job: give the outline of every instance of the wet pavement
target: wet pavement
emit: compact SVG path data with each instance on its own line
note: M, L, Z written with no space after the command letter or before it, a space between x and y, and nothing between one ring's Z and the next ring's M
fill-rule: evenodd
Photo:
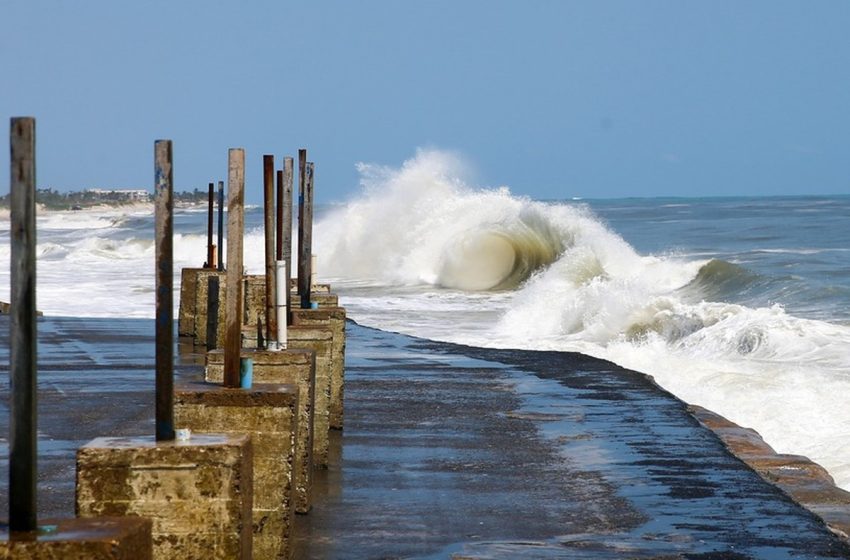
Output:
M718 438L689 415L684 404L664 393L644 376L596 359L565 353L486 350L429 342L349 324L346 361L346 431L333 433L331 468L318 474L313 512L297 518L298 559L371 558L779 558L850 558L850 549L814 517L727 452ZM39 463L39 516L72 516L75 448L98 436L153 434L153 320L45 318L39 321L40 452ZM8 318L0 315L0 391L8 395ZM0 466L0 512L7 509L8 448L3 436ZM177 373L182 379L201 375L195 356L182 355ZM0 435L8 433L8 399L0 401Z

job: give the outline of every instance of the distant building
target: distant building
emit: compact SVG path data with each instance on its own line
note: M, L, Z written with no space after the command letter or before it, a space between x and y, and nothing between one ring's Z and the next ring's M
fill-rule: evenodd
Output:
M151 196L147 190L141 189L88 189L84 192L96 195L99 197L112 200L131 201L146 201L150 200Z

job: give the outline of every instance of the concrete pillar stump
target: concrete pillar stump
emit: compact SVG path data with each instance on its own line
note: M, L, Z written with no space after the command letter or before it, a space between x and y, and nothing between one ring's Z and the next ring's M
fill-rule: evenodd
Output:
M6 526L0 526L0 560L152 560L152 523L149 519L138 517L118 517L116 518L79 518L55 520L46 520L40 523L42 530L30 532L10 534Z
M315 354L315 398L314 419L313 462L315 467L326 469L329 464L329 413L333 351L333 333L330 327L318 327L290 326L287 331L287 347L291 350L312 350Z
M333 429L343 429L344 421L344 383L345 335L346 313L344 308L338 307L320 307L316 309L292 309L292 324L296 327L316 327L329 326L333 334L331 367L329 389L329 426Z
M306 513L312 508L314 423L316 375L314 352L308 350L295 350L267 351L252 349L243 349L239 355L243 358L251 358L253 362L253 378L255 383L295 384L298 388L299 416L298 423L297 448L298 458L295 473L295 512ZM207 353L205 374L206 382L220 384L223 380L223 351L215 350Z
M207 329L208 280L211 275L219 278L219 314L217 326L217 338L223 341L225 321L224 317L225 285L226 272L208 268L184 268L181 272L180 301L178 317L178 335L182 337L192 337L196 345L207 345Z
M76 509L79 517L120 516L139 516L153 520L153 559L250 560L252 555L251 512L253 503L252 488L252 471L253 455L250 437L246 435L199 434L186 441L155 441L154 436L129 438L107 437L98 438L78 449L77 456Z
M293 516L295 509L293 473L298 471L301 455L298 451L299 408L298 389L294 384L255 384L249 389L233 389L202 382L195 382L178 387L175 391L175 427L189 428L193 434L204 432L251 435L253 445L253 551L255 558L270 559L291 559L293 552Z

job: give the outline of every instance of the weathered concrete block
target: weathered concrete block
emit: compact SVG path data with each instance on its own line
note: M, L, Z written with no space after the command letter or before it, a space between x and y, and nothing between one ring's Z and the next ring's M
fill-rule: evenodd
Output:
M253 359L253 378L255 383L293 383L299 388L299 411L297 451L299 455L295 470L296 512L307 513L312 506L314 421L316 380L315 355L311 350L301 350L265 351L253 349L243 349L240 356ZM206 381L220 384L223 380L223 351L215 350L206 354Z
M152 523L150 519L138 517L103 517L101 518L78 518L55 520L46 520L40 523L41 530L30 533L21 533L10 534L5 526L0 527L0 560L152 560Z
M207 334L209 281L210 277L217 277L219 281L218 297L219 303L217 318L216 341L211 341L213 347L223 347L225 328L226 272L209 269L202 269L195 277L195 300L194 323L192 335L196 345L207 346Z
M316 384L315 394L314 431L313 460L314 466L327 469L329 444L328 436L329 426L330 382L333 357L333 331L329 324L322 326L289 326L287 332L287 349L312 349L315 353ZM256 349L257 344L256 331L256 326L246 325L242 328L243 349Z
M181 277L180 300L178 318L178 332L179 336L193 336L195 325L196 282L197 276L200 271L209 270L202 268L183 268L181 272Z
M292 309L292 325L298 327L311 327L330 326L333 334L331 367L329 387L329 426L334 429L343 429L344 419L344 384L345 336L346 313L344 308L336 307L321 307L317 309Z
M189 429L194 433L250 434L253 444L253 549L255 558L292 558L293 516L295 508L293 473L297 472L300 456L297 439L299 415L298 388L293 384L256 384L250 389L231 389L203 382L198 382L179 386L175 391L175 426Z
M302 326L290 326L287 331L288 338L287 343L288 349L312 350L315 354L315 398L314 421L313 464L319 468L327 468L329 463L329 416L330 394L330 379L332 370L333 350L333 332L329 326L314 327Z
M77 455L76 504L77 515L81 517L110 516L140 516L153 520L153 547L155 559L250 559L252 555L251 515L252 505L252 444L248 435L209 434L196 436L186 441L156 442L153 437L122 438L98 438L79 449Z

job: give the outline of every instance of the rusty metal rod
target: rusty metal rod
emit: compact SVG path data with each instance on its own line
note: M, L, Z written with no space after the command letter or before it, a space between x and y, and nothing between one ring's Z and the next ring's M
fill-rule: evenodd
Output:
M283 216L280 227L283 233L281 254L282 258L286 263L285 268L286 282L285 280L286 290L287 325L291 325L292 321L291 308L292 310L291 298L290 280L292 276L292 233L293 229L292 225L293 215L293 180L294 162L292 157L284 157L283 180L283 194L281 202L283 209Z
M299 203L300 207L299 218L299 285L300 305L301 309L309 309L311 305L312 257L312 231L314 164L308 161L305 166L305 176L303 198Z
M299 159L299 205L298 228L298 242L297 285L301 308L310 308L310 270L311 248L311 212L308 208L307 186L308 182L308 166L305 149L299 149L298 155Z
M175 439L173 404L173 207L173 185L172 142L168 140L156 140L155 145L155 239L156 285L156 435L156 441L168 441Z
M227 238L228 246L227 253L225 329L224 354L224 387L240 388L241 333L243 298L242 292L244 213L244 172L245 154L242 148L231 148L228 155L228 219Z
M9 507L10 529L14 531L33 531L37 529L37 345L36 302L35 161L35 119L30 117L11 118L10 132L11 258L11 302L10 376L11 388L9 455L10 459L9 484Z
M215 268L215 244L213 243L214 203L214 183L210 182L208 185L208 222L207 227L207 258L205 266L207 268Z
M265 225L264 229L265 239L265 295L266 301L265 312L266 322L265 340L270 344L276 341L276 313L275 304L276 300L275 293L276 286L275 277L275 219L274 182L275 178L274 155L263 155L264 181L264 215Z

